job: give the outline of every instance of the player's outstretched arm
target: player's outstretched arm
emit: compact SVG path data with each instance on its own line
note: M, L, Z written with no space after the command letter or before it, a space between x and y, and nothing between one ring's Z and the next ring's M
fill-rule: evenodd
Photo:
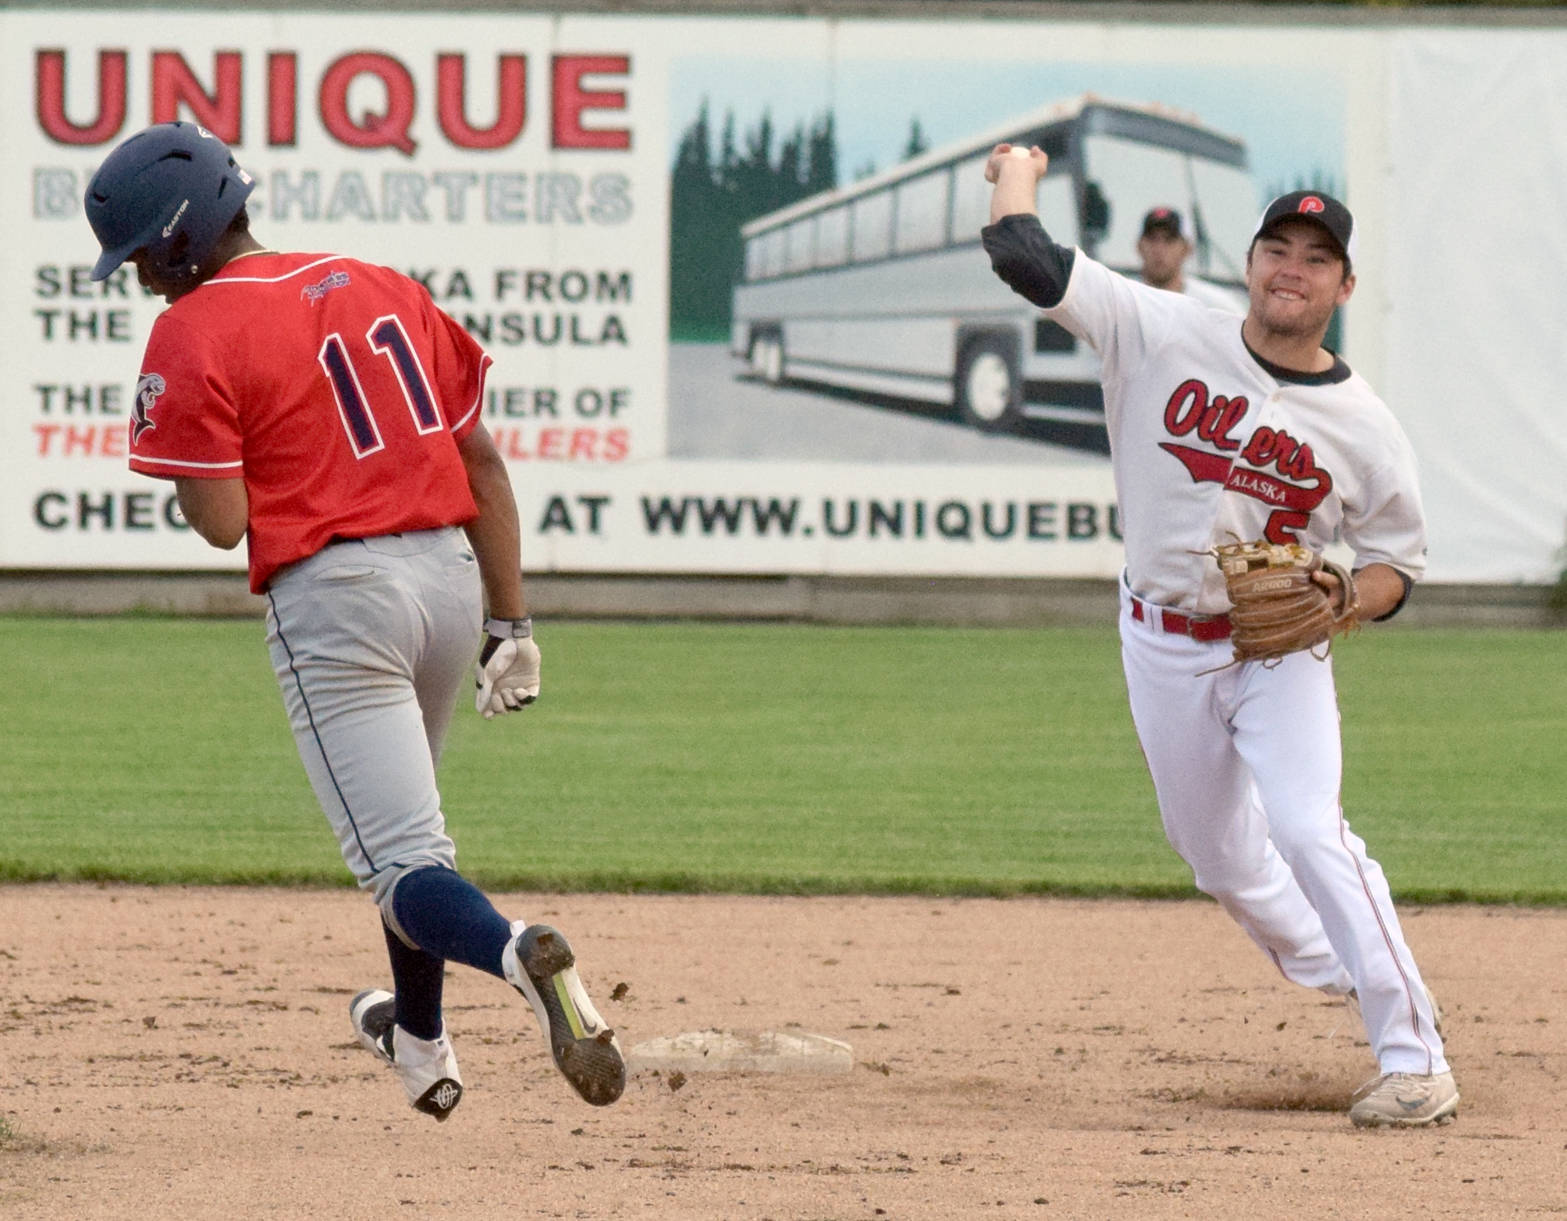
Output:
M1062 301L1073 265L1074 252L1055 243L1044 230L1037 213L1037 185L1048 167L1048 157L1042 150L1002 143L996 146L985 165L985 177L994 185L989 224L981 232L982 243L997 275L1015 291L1040 308L1051 308Z
M248 497L243 478L199 478L181 477L174 480L176 495L182 513L189 524L202 538L215 547L226 550L235 548L244 536L248 527Z

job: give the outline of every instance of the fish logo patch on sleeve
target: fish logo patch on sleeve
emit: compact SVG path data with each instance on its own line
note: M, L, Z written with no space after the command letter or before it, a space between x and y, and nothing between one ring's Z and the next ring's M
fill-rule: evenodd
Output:
M160 374L154 372L141 375L135 390L135 402L131 415L131 439L133 446L148 431L157 426L149 417L156 406L156 400L167 390L165 378Z

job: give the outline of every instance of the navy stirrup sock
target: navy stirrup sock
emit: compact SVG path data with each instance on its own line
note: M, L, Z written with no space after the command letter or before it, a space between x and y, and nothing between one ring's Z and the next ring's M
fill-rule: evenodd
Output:
M445 964L443 960L407 945L383 921L383 928L393 974L395 1022L417 1038L431 1040L438 1037L442 1028L442 994Z
M409 872L399 880L393 894L393 911L404 933L427 954L437 958L460 962L504 979L500 956L511 935L510 926L481 891L455 871L434 865Z

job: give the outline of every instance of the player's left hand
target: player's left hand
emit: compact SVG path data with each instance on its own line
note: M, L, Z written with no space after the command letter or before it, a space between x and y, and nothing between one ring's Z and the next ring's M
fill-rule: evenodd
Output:
M521 708L535 701L539 693L541 660L540 651L532 636L530 619L507 621L490 619L485 625L485 637L475 669L476 687L476 710L487 719Z

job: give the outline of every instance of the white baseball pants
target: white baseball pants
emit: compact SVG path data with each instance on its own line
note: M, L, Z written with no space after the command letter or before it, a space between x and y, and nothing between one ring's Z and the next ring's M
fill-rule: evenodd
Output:
M1132 614L1134 600L1122 580L1120 626L1123 662L1134 723L1155 785L1164 830L1171 845L1192 868L1196 887L1215 898L1290 980L1335 994L1356 990L1373 1052L1382 1072L1439 1073L1448 1069L1427 993L1403 936L1383 872L1345 821L1340 804L1342 765L1339 716L1330 661L1297 652L1273 667L1254 662L1222 669L1233 653L1228 639L1204 642L1164 629L1161 609L1144 604L1140 620Z

